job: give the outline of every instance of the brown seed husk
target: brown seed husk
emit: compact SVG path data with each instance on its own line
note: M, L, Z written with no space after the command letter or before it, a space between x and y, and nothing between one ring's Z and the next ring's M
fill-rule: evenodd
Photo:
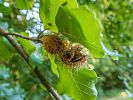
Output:
M62 52L62 45L63 45L62 41L58 36L54 35L46 35L42 38L43 44L43 45L48 53L53 54L60 54L58 53Z
M59 55L62 62L64 64L70 67L71 68L81 68L87 61L87 56L85 55L81 52L82 48L81 47L76 45L77 46L72 46L71 49L65 51L61 54Z

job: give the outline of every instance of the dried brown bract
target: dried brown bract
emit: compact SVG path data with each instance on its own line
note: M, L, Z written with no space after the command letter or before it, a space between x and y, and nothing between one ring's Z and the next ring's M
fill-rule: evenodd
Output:
M42 38L43 44L45 48L48 53L53 54L59 55L60 60L61 58L62 63L71 68L81 68L87 61L87 57L82 51L83 47L80 46L82 45L77 44L79 45L74 45L71 43L67 41L62 40L59 36L55 35L46 35Z
M64 64L71 67L72 68L81 68L87 61L87 57L84 53L83 55L82 48L81 49L80 45L75 45L77 46L73 46L69 49L65 51L61 54L60 53L60 57L63 63Z
M51 54L60 54L58 53L62 52L62 47L63 43L61 39L56 35L45 35L45 37L44 35L42 39L43 43L43 44L47 52Z

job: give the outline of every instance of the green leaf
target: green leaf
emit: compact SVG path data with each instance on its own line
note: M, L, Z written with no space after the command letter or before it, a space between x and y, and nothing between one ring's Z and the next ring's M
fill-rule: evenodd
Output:
M5 4L1 3L0 4L0 12L3 13L7 14L10 13L10 8L3 5Z
M77 3L76 0L40 0L40 7L39 12L40 18L44 25L44 28L47 29L51 30L52 31L57 32L57 28L55 24L55 17L59 8L61 5L61 4L66 3L67 6L72 7L77 7Z
M37 45L36 46L36 50L32 53L30 54L29 59L30 64L34 66L35 67L36 67L43 64L43 60L44 62L42 55L42 50L40 46L40 44L39 44Z
M9 62L12 57L15 53L16 52L12 51L12 48L8 47L6 47L8 46L4 44L8 44L4 42L2 37L0 37L0 60L2 60L8 62Z
M55 57L50 55L47 56L49 57L51 64L51 69L54 74L58 76L59 76L59 74L57 68L57 64L55 62Z
M3 37L2 39L3 43L8 50L13 53L16 53L16 51L12 45L10 43L7 38Z
M55 21L59 31L60 32L66 36L72 41L80 43L86 47L87 48L88 48L91 53L96 57L102 57L104 55L104 51L103 50L100 41L100 36L101 26L93 11L92 11L86 6L81 6L78 8L74 8L60 7L60 8L57 14L56 19Z
M33 42L32 44L30 40L28 40L18 37L18 40L19 42L25 49L29 54L33 52L34 50L35 52L35 45L34 47ZM25 32L24 32L19 33L25 36L28 36L29 34Z
M35 0L14 0L16 4L17 8L22 9L27 9L25 10L30 9L33 7L34 1Z
M62 94L65 93L72 97L75 100L94 100L96 99L97 93L95 86L97 76L95 72L94 71L89 69L86 67L83 68L77 71L72 71L64 66L58 64L59 75L60 77L59 76L59 81L57 86L58 92Z

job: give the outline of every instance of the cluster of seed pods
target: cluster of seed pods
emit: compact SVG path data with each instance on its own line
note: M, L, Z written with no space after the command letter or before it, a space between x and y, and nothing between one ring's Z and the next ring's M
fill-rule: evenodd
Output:
M64 64L69 67L74 68L81 68L87 61L87 57L82 51L83 47L82 49L81 45L77 44L79 45L73 45L72 43L62 40L59 36L55 35L46 35L42 37L43 44L44 46L46 51L51 54L57 55L59 57L63 64Z

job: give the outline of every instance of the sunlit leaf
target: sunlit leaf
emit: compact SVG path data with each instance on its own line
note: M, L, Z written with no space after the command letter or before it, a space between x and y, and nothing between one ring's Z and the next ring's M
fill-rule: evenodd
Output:
M61 7L58 12L56 18L56 24L58 28L59 32L67 36L71 40L75 42L79 42L80 43L89 49L90 52L96 57L102 57L104 54L104 52L101 45L100 40L100 36L101 26L93 11L92 11L86 6L82 6L78 8L75 8Z
M51 63L51 68L52 72L58 76L59 76L59 74L57 68L57 64L55 62L55 57L50 55L49 54L49 58Z
M10 43L7 38L3 37L2 39L3 43L8 50L13 53L17 52L16 51L12 45Z
M4 42L2 36L0 39L0 60L2 60L6 62L10 61L10 60L15 53L15 52L10 49L10 47L8 47L4 44L7 44Z
M35 51L35 46L30 42L32 41L28 40L18 37L18 39L19 43L23 46L28 53L33 53L31 52ZM19 33L25 36L28 36L29 34L25 32L24 32Z
M35 0L15 0L15 1L17 8L22 9L31 9L33 5L34 1Z
M65 93L72 97L75 100L95 100L97 95L97 92L95 87L96 79L97 78L96 73L92 70L91 70L86 67L82 68L82 69L77 71L73 71L69 69L65 68L66 67L58 64L59 75L60 77L59 76L59 81L57 86L58 92L62 94Z
M5 4L1 3L0 4L0 12L3 13L10 13L10 8L3 5Z
M40 18L44 25L45 30L46 29L49 29L55 32L57 32L57 28L55 24L55 17L60 6L65 3L67 5L70 7L77 7L77 3L76 0L40 0L40 7L39 12Z

